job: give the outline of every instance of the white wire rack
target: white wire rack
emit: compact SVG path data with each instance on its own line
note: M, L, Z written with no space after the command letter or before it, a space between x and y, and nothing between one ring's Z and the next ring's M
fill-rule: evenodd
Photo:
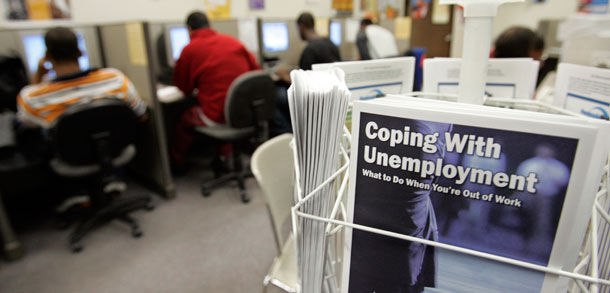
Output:
M297 222L302 218L326 223L326 236L330 238L330 244L326 256L331 267L326 266L325 280L332 280L331 284L336 284L337 288L327 288L326 292L340 292L340 280L342 265L342 250L344 238L343 232L345 227L419 243L517 266L571 279L570 292L610 292L610 197L608 192L610 185L608 160L605 165L605 172L599 186L594 205L591 209L591 216L587 233L578 256L578 262L573 271L561 270L517 260L410 236L375 228L347 222L346 198L348 179L348 171L350 162L349 153L351 138L350 132L345 126L344 130L341 149L342 161L337 171L319 186L307 195L303 195L301 188L297 186L297 201L292 208L292 228L296 236L299 232ZM580 115L537 101L495 98L487 98L484 105L574 116ZM335 184L336 190L333 209L328 217L321 217L305 213L300 209L304 204L314 198L319 191L329 184ZM427 93L417 92L406 95L453 101L457 100L455 95L441 95L437 93ZM299 168L295 168L297 172L297 183L300 176L298 172ZM299 166L295 155L295 166Z

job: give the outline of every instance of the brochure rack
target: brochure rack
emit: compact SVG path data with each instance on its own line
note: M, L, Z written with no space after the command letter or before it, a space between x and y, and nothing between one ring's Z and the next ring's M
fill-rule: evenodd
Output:
M569 292L597 292L610 290L610 229L610 196L608 192L610 186L608 161L605 165L605 172L597 192L594 205L591 209L591 215L587 234L578 257L578 262L573 271L567 271L548 267L459 247L379 229L347 222L346 198L350 158L348 152L350 148L351 135L346 126L343 133L341 152L343 160L335 173L309 194L302 194L300 186L296 187L297 201L292 210L292 222L293 236L299 233L297 222L301 219L309 219L326 223L326 236L330 238L328 249L325 253L327 258L325 276L325 292L340 292L340 280L342 264L343 231L345 227L419 243L517 266L572 279ZM487 98L484 104L490 106L576 116L578 115L559 108L536 101L495 98ZM336 190L332 212L327 218L320 217L305 213L301 209L302 205L314 198L321 189L330 184L334 185ZM406 95L453 101L457 99L457 95L441 95L434 93L423 93L419 92ZM296 172L297 182L301 175ZM295 154L295 166L298 165Z

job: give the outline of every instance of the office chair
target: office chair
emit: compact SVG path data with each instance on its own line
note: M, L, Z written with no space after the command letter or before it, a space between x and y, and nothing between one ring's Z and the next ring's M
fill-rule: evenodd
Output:
M263 198L270 216L278 253L273 262L269 271L264 280L265 292L270 283L288 292L295 292L298 282L296 248L293 235L286 237L282 233L283 225L290 216L293 197L294 183L293 179L294 169L293 152L289 145L293 134L283 134L264 143L253 153L251 161L253 173L262 190Z
M250 200L245 190L244 179L248 174L243 170L241 158L241 147L249 139L259 137L267 122L272 119L275 111L275 104L276 94L273 81L268 75L261 71L254 71L243 74L233 81L229 89L224 107L226 124L212 127L196 127L196 132L225 143L232 143L233 147L232 157L233 164L231 172L211 181L205 182L201 185L202 194L207 197L211 194L212 189L234 180L238 183L239 190L242 202L246 203Z
M104 99L70 107L60 116L50 131L51 142L54 156L50 162L51 169L60 176L84 181L89 192L90 202L89 214L80 221L70 235L69 242L72 250L77 253L83 249L81 242L85 235L97 227L116 219L128 224L131 228L133 237L140 237L142 233L135 219L129 216L130 212L141 209L152 209L151 197L147 195L134 196L112 199L108 187L117 168L124 166L135 156L136 150L133 143L137 128L137 118L131 108L123 102L117 99Z

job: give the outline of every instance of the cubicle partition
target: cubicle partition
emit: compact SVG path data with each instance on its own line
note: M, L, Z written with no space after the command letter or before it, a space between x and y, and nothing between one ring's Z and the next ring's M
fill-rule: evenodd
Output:
M155 70L150 61L153 56L148 24L139 22L132 23L110 24L100 26L99 29L106 66L119 69L129 77L142 98L149 106L150 116L146 124L139 133L137 144L138 153L132 165L132 170L135 175L150 184L166 198L175 197L175 189L169 168L168 147L166 142L161 107L157 96Z

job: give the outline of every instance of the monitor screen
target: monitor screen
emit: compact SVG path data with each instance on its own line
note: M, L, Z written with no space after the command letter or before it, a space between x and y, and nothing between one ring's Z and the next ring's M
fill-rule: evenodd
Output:
M340 46L342 41L342 33L341 24L340 22L333 21L330 25L330 39L336 46Z
M39 60L45 56L46 50L46 46L44 40L44 36L41 32L40 34L29 34L22 37L23 44L29 72L33 75L37 70ZM86 41L82 34L77 32L76 34L78 42L78 46L82 53L82 56L78 60L81 70L88 70L90 67L90 63L87 51ZM50 62L44 66L48 68L51 68ZM49 76L53 77L55 72L49 72Z
M275 52L284 51L288 49L289 43L287 23L262 23L263 44L264 50L266 52Z
M173 61L178 60L183 49L190 41L190 37L187 27L173 27L169 29L170 43Z

